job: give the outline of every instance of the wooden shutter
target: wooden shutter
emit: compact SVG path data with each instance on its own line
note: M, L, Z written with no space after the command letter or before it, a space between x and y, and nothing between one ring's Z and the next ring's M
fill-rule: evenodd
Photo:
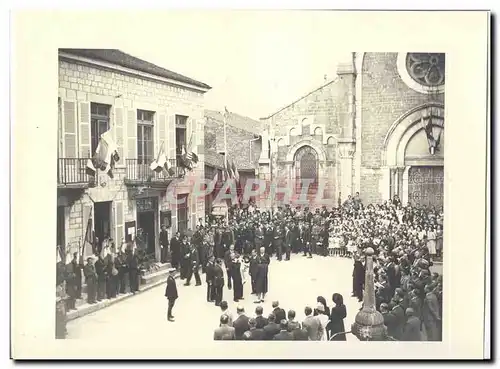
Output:
M115 134L115 139L118 153L120 158L119 163L122 164L125 164L124 155L124 109L121 107L115 107L115 122L114 126Z
M154 160L157 157L159 148L160 148L161 142L159 130L159 118L158 113L155 113L153 119L153 142L154 146L153 155Z
M64 156L63 145L63 140L64 140L63 136L62 107L62 102L60 96L58 99L58 157L62 157Z
M168 141L169 143L167 155L167 158L171 159L175 159L176 157L176 132L175 119L175 115L173 115L168 117L168 127L167 131L169 136L169 140Z
M137 159L137 114L135 109L130 109L127 113L127 159Z
M122 240L125 236L124 225L124 205L122 201L116 201L116 199L113 203L114 222L115 226L115 234L114 236L115 244L117 248L121 247Z
M163 141L164 145L164 149L168 157L168 152L167 150L169 146L168 144L167 129L166 116L163 112L159 114L158 125L158 130L159 134L158 138L159 144L160 146Z
M79 102L79 136L80 158L87 158L92 156L91 149L91 138L90 115L90 103L86 102Z
M195 144L194 123L193 119L189 117L187 118L186 127L186 136L187 134L186 141L186 150L191 152L194 148Z
M62 107L62 117L63 139L63 158L78 158L77 139L77 114L76 101L67 100L63 100Z

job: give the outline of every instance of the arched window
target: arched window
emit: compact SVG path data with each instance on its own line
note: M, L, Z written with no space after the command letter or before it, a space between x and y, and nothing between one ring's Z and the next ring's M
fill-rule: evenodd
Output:
M296 183L296 191L300 192L302 188L302 180L308 180L308 182L313 181L309 188L313 190L317 188L318 178L318 167L319 163L318 156L317 152L310 146L303 146L296 151L294 160Z

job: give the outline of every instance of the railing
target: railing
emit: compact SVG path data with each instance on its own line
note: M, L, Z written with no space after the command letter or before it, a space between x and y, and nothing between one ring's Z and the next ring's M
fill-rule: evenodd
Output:
M138 182L162 182L176 178L180 177L181 170L176 164L176 159L169 159L168 162L171 168L169 171L165 170L158 173L150 169L150 163L146 163L141 159L126 159L126 174L125 179L129 181Z
M66 185L87 184L91 181L92 177L87 174L86 169L87 159L75 158L58 158L57 175L57 181L58 185Z

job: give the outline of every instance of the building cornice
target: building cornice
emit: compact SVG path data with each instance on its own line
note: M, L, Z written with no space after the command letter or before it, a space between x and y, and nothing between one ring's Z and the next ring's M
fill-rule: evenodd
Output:
M95 67L107 69L145 79L152 80L162 83L173 85L179 87L197 91L203 93L209 92L209 88L203 88L187 83L167 78L125 67L108 62L85 57L73 55L65 52L59 52L59 57L65 60L90 65Z

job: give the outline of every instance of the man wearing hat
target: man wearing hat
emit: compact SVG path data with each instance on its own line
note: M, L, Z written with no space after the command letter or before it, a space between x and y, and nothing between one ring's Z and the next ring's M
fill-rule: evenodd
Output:
M174 306L175 302L178 297L176 282L174 276L175 271L176 273L176 268L170 268L169 271L169 275L167 279L167 283L165 292L165 296L168 300L168 304L167 317L169 321L174 321L174 317L172 314L172 310Z

